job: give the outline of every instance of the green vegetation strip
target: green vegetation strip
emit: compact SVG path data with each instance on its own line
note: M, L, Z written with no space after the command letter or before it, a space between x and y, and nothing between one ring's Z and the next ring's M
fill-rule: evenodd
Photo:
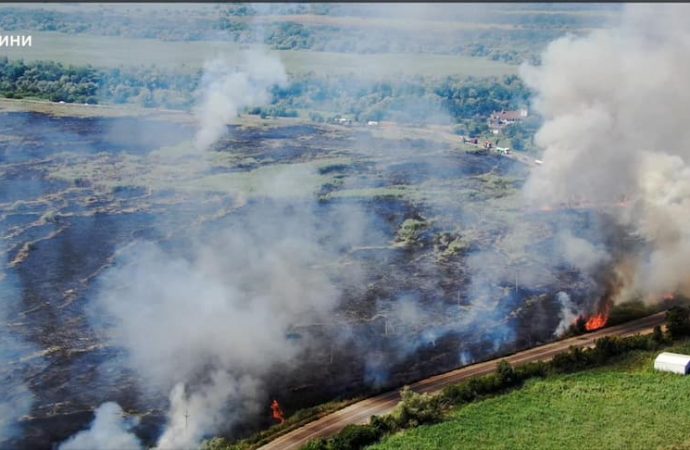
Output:
M455 409L445 422L432 426L422 427L392 436L373 448L378 450L401 449L444 449L477 448L506 449L551 449L556 448L579 449L602 448L611 449L656 448L684 443L690 439L690 378L672 374L655 372L652 367L657 351L635 351L619 359L612 365L575 374L558 375L542 380L537 379L529 380L523 389ZM668 349L675 352L690 353L690 344L686 341Z

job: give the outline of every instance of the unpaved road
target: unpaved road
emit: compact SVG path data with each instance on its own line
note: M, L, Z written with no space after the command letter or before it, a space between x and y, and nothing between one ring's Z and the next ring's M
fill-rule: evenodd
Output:
M594 332L533 348L509 356L480 363L421 380L411 385L411 389L417 392L436 392L449 385L458 383L470 377L483 375L494 371L499 361L505 359L513 365L518 365L534 361L548 361L556 354L566 350L571 346L592 346L596 339L606 336L624 336L651 333L654 327L664 322L665 311L651 316L624 324L599 330ZM303 426L277 438L260 448L260 450L296 450L312 439L333 435L349 424L360 424L367 423L371 415L389 414L400 400L398 390L384 393L355 403Z

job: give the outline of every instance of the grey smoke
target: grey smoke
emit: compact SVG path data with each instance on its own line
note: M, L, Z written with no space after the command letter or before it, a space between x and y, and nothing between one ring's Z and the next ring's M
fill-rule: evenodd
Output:
M554 336L559 337L563 335L576 320L578 317L578 308L571 300L568 294L562 291L557 293L556 298L561 308L559 315L559 324L554 332Z
M284 66L278 57L257 51L248 51L237 54L234 62L222 56L205 64L201 84L200 93L201 99L195 113L199 126L195 143L197 148L203 150L212 145L225 134L227 125L246 107L259 106L268 103L271 97L270 88L275 85L283 85L287 80L287 76Z
M230 429L238 420L254 416L268 405L262 378L277 366L294 363L311 338L307 335L295 340L288 337L295 325L333 321L332 313L342 295L333 282L334 272L350 281L357 278L357 267L337 267L338 253L359 238L364 229L361 212L349 207L338 209L330 219L314 214L313 192L306 192L303 181L313 179L314 174L303 168L285 166L257 189L266 196L261 202L241 211L228 226L206 241L194 237L187 253L165 250L158 244L141 241L123 250L117 264L102 276L96 304L100 307L97 316L111 324L106 331L111 343L127 351L127 365L140 375L142 387L169 397L168 422L158 442L160 449L190 448L215 433ZM344 231L331 235L334 229Z
M116 402L107 402L98 407L95 412L95 417L89 429L81 431L70 438L59 446L59 450L139 450L144 448L138 439L130 430L138 421L124 418L122 409Z
M235 417L239 414L246 415L256 414L260 408L259 403L253 400L259 397L260 384L256 378L248 376L236 378L221 369L211 374L209 383L203 385L196 391L188 393L184 383L178 383L170 393L170 408L168 416L168 425L158 442L157 448L164 449L183 449L196 447L201 440L206 437L209 430L217 430L227 423L228 419Z
M570 230L566 229L557 234L556 245L561 252L560 256L565 262L585 273L590 273L597 267L610 261L610 256L605 249L592 243L585 239L573 235Z
M237 229L215 238L213 245L200 245L190 259L170 255L152 243L140 243L124 262L105 276L100 303L115 322L111 341L128 350L131 366L142 375L145 384L172 391L169 423L159 442L160 448L187 448L221 426L231 426L235 420L255 412L260 402L260 376L268 372L274 364L289 362L299 354L300 346L286 338L290 326L297 321L316 321L334 307L338 298L337 292L328 277L310 267L324 258L319 248L302 234L288 233L283 239L273 230L259 224L256 218L258 235ZM207 381L195 386L189 383L202 377L209 367L214 369ZM190 415L185 433L181 428L186 412Z
M627 5L619 25L613 28L593 32L584 38L565 37L550 44L542 56L542 66L523 66L521 72L524 80L537 94L534 106L545 120L536 137L536 143L544 149L542 166L534 170L525 187L526 198L539 206L575 200L598 202L623 225L629 227L647 242L647 251L640 253L634 265L634 285L625 291L629 294L654 298L662 292L679 290L688 292L688 268L690 264L690 232L687 225L690 214L690 128L686 125L690 112L690 88L687 83L690 72L690 9L687 5ZM623 207L622 200L628 200L630 207Z

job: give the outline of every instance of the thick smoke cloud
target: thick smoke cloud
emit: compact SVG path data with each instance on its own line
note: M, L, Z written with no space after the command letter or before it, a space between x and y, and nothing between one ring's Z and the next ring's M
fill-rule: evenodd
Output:
M70 438L59 446L59 450L137 450L144 449L137 437L129 431L132 427L136 425L136 420L128 420L123 417L123 410L117 403L111 402L107 402L98 407L95 412L95 417L89 429L80 432Z
M647 248L632 264L634 285L623 290L627 296L657 297L663 292L680 290L688 293L688 269L690 265L690 232L687 226L690 213L690 128L686 125L690 112L690 89L687 84L690 71L690 10L687 5L633 5L626 8L618 27L594 32L583 38L565 37L553 42L542 54L542 66L524 66L521 73L525 81L537 94L534 106L545 120L536 137L536 143L544 149L543 165L535 170L525 186L526 199L538 206L553 205L572 201L589 202L602 206L618 220L619 224L628 227L647 242ZM591 260L606 259L605 255L593 253L581 242L574 246L565 242L564 250L573 259L588 265Z
M190 243L171 250L153 242L138 241L122 250L116 265L101 276L94 315L113 345L126 351L126 365L139 374L144 390L169 397L168 421L157 444L160 449L191 448L213 434L230 429L240 420L259 414L268 405L263 380L277 365L286 366L299 361L298 355L312 342L308 332L297 339L290 337L294 326L330 321L341 294L333 280L335 276L356 280L357 267L338 268L337 275L333 273L339 252L359 239L365 227L360 212L350 207L335 208L329 216L318 215L312 193L305 189L305 183L316 176L310 169L287 165L257 187L264 197L238 212L209 238L208 232L201 236L190 235Z
M237 117L243 108L262 105L268 103L271 97L270 90L272 86L286 84L287 76L283 63L277 57L255 51L238 54L238 61L232 62L224 58L218 58L206 64L201 82L201 102L195 112L199 125L195 143L197 148L203 150L215 143L226 131L227 124Z

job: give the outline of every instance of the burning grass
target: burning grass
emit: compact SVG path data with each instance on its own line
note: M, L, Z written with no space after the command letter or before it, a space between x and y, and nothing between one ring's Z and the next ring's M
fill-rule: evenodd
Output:
M542 380L533 378L521 389L502 396L487 399L454 409L448 421L436 425L418 428L391 437L373 448L379 450L400 449L492 448L499 449L549 449L554 448L589 449L594 441L602 448L658 448L686 443L690 432L690 398L687 394L690 384L690 378L655 372L652 368L657 351L636 351L616 359L611 365L574 374L552 376ZM671 352L690 353L690 341L686 340L671 347Z

